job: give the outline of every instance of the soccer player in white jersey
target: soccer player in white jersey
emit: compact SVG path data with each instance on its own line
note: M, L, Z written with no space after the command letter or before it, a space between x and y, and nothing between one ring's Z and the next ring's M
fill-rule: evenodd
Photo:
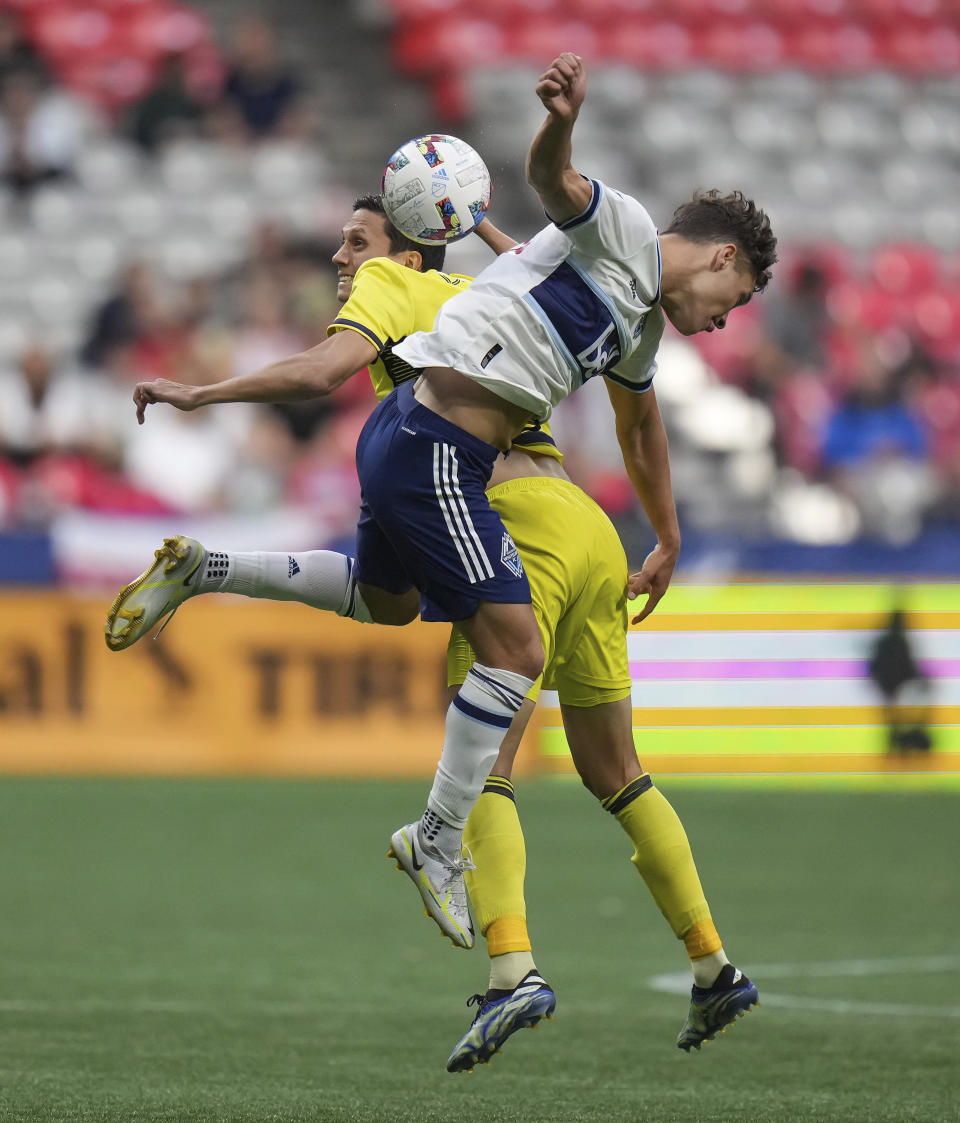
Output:
M522 572L506 548L510 539L498 517L479 501L475 485L485 479L496 450L484 437L492 420L498 437L502 429L514 431L519 420L511 404L485 391L471 402L452 380L453 395L445 397L444 380L456 375L453 370L428 372L417 393L433 391L438 409L424 410L407 388L401 404L393 403L392 417L381 417L361 441L358 458L365 484L366 507L358 561L359 598L376 599L381 608L395 598L398 606L408 602L409 584L417 584L424 595L425 616L459 620L482 659L472 668L448 715L448 737L431 800L423 820L395 833L392 846L427 900L437 886L434 916L469 926L465 899L456 883L460 873L458 820L491 760L488 729L502 730L520 701L527 673L543 655L529 642L522 656L531 660L520 670L511 670L510 630L523 632L522 609L529 611L529 592ZM737 230L735 243L729 242L723 219L719 238L713 210L731 210L742 226L753 220L762 229L766 219L741 197L710 196L700 202L709 202L707 230L694 228L704 217L684 207L677 214L687 225L687 234L665 239L671 252L664 255L664 282L670 257L674 270L660 294L639 287L651 283L653 268L637 269L627 286L633 296L645 292L652 311L658 295L681 330L696 331L701 311L711 311L709 327L722 325L726 312L767 279L758 265L746 291L739 277L737 296L729 299L731 263L740 249L745 257L748 229ZM644 564L639 591L649 593L647 612L654 606L668 583L678 544L662 428L652 392L624 436L632 476L658 534L659 544ZM609 369L624 346L623 317L607 319L586 346L578 346L568 321L589 332L610 308L586 276L580 278L571 259L569 272L562 257L542 280L559 276L532 295L539 299L542 322L557 329L556 347L580 359L580 378ZM749 1005L750 985L740 986L732 968L723 967L732 978L721 977L712 987L695 988L691 1019L704 1021L701 1029L689 1022L679 1043L685 1048L712 1034L707 1031L735 1016L730 1003ZM580 62L569 56L556 61L537 89L552 115L530 152L532 180L557 137L551 135L551 119L564 119L550 88L559 78L575 89ZM426 437L427 457L410 457L410 447L395 448L396 458L391 464L373 449L382 434L373 434L385 419L395 439L401 432L423 446ZM603 188L591 183L582 225L586 226L600 210ZM648 386L654 348L651 337L634 352L644 352L645 367L637 386ZM413 486L385 501L393 477L410 471ZM478 365L481 371L497 359L504 346L496 342ZM646 218L644 244L656 246L656 233ZM631 323L634 344L644 335L643 319ZM491 572L499 550L510 573ZM483 652L506 655L507 665L499 665ZM620 818L622 810L615 795L609 809ZM766 229L767 251L771 262L773 239ZM597 270L609 285L616 273ZM639 847L636 862L647 879ZM715 1005L718 1009L704 1020L700 1016ZM143 401L169 400L173 398L146 396ZM465 473L459 474L466 459L472 461ZM453 410L454 418L444 418L443 410ZM468 492L461 485L472 474ZM492 381L502 385L502 372ZM704 275L725 272L719 279Z
M538 235L484 269L470 288L441 307L432 332L412 334L394 352L423 373L414 385L407 383L379 405L361 434L356 457L365 502L358 534L359 579L400 594L395 575L402 572L420 590L425 618L458 620L478 659L448 713L446 738L434 785L422 817L394 833L393 848L416 883L426 856L446 867L442 893L450 895L459 875L462 829L496 754L500 736L543 666L543 653L525 577L516 573L512 582L497 563L510 536L482 490L494 461L531 419L544 420L557 403L595 374L606 375L625 465L659 540L643 567L652 604L664 594L677 559L680 538L670 483L667 444L652 385L664 316L684 335L723 327L730 312L766 286L776 253L768 218L743 196L709 193L680 208L662 237L639 202L577 173L572 164L572 131L587 88L582 59L565 53L542 76L536 90L548 114L529 151L526 174L553 222Z

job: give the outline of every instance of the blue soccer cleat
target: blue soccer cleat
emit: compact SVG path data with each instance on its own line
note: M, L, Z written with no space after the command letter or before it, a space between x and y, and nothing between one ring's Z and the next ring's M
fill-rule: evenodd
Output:
M447 1062L447 1070L451 1072L472 1071L476 1063L489 1063L493 1056L514 1032L525 1027L534 1028L542 1018L550 1019L556 1007L556 994L535 971L530 971L513 990L489 990L485 995L475 994L468 1000L467 1005L477 1004L479 1009L469 1030L458 1043Z
M704 1041L713 1039L717 1032L725 1032L727 1026L748 1012L751 1007L758 1005L758 989L751 981L731 964L726 964L711 988L692 987L691 1002L687 1019L677 1039L677 1046L688 1052L693 1048L699 1049Z

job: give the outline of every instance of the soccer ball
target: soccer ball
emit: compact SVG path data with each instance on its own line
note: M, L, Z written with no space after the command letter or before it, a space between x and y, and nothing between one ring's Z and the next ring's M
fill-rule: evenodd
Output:
M430 134L407 141L392 155L384 170L381 187L385 211L391 223L410 239L421 244L449 243L458 240L474 229L483 218L490 202L491 184L489 173L482 159L474 149L463 141L448 135Z

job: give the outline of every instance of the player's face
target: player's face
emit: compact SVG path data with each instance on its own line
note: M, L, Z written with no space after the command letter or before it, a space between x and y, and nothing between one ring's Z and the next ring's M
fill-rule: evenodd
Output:
M663 310L673 326L682 334L691 335L703 331L711 332L723 328L731 311L749 302L755 288L755 279L750 271L736 268L736 254L722 258L714 257L708 266L693 274L679 292L663 297Z
M385 217L379 213L365 210L356 210L342 230L342 244L332 259L338 270L337 299L342 304L349 298L355 273L362 263L375 257L390 257L392 253Z

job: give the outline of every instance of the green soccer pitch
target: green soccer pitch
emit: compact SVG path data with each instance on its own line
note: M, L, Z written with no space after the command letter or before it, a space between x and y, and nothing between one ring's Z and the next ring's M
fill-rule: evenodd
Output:
M420 811L427 783L7 779L0 788L0 1120L18 1121L377 1121L621 1121L931 1123L960 1119L960 901L957 894L960 827L956 795L948 793L736 790L664 785L687 826L714 915L732 958L760 985L761 1006L698 1054L685 1055L673 1046L687 1003L669 987L686 960L630 863L627 838L577 783L545 780L518 782L519 808L527 830L529 919L538 965L559 994L556 1020L513 1036L493 1065L466 1076L445 1073L446 1056L470 1021L465 998L486 985L485 948L455 952L423 916L414 890L384 856L390 832Z

